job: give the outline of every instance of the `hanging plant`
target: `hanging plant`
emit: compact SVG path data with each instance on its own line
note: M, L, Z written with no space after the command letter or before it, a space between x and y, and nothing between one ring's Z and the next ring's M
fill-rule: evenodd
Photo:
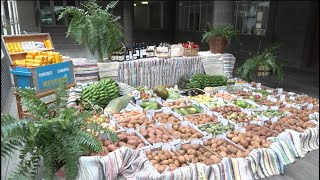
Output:
M74 7L68 7L64 8L58 19L62 19L66 14L72 18L68 27L67 37L70 37L80 44L84 44L88 47L92 54L98 53L99 59L100 63L105 55L110 56L112 52L118 48L120 44L120 39L123 35L122 28L118 20L121 18L118 16L114 16L111 11L117 4L117 1L113 1L108 4L104 10L96 3L96 0L91 0L85 3L81 3L82 8Z

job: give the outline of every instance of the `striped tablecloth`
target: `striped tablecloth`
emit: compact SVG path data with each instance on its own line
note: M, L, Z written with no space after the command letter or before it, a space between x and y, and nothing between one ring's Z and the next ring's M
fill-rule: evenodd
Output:
M134 87L139 86L146 86L151 88L158 85L174 86L174 85L178 84L179 78L184 75L190 76L196 73L204 73L204 69L202 61L200 56L193 57L175 57L162 59L154 57L155 58L149 58L133 61L121 62L119 66L118 77L118 81L128 84Z

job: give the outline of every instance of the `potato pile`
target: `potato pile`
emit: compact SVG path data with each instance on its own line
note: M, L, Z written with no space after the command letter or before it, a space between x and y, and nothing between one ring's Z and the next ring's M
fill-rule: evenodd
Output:
M267 128L256 124L250 124L246 126L243 127L246 129L246 132L250 132L254 135L256 135L263 139L265 139L272 136L272 137L276 137L278 134L275 132L274 132Z
M221 139L213 138L204 143L204 146L208 148L214 152L218 154L223 158L223 157L227 157L236 158L245 157L246 155L244 151L239 149L230 143L228 143L225 139Z
M118 125L124 128L136 128L142 125L143 125L147 126L153 123L151 120L148 120L144 112L138 111L128 111L130 112L126 112L119 114L113 114L113 118L114 116L118 121Z
M290 125L290 128L296 131L301 132L302 132L308 128L312 128L316 126L316 124L309 122L303 121L290 117L284 117L279 120L280 123L284 123Z
M142 135L149 143L164 142L164 143L169 142L175 139L175 137L171 135L164 125L156 126L153 124L152 124L145 128L142 128L139 130Z
M218 122L217 117L214 115L211 116L207 114L198 114L196 115L186 116L185 115L184 120L194 123L196 125L204 124L209 123Z
M228 118L226 117L229 116L234 112L241 112L241 109L239 107L231 105L224 105L226 106L218 107L211 109L212 111L220 113L224 118Z
M186 99L180 98L175 101L169 102L164 102L162 103L164 107L169 107L174 108L187 106L191 106L192 104L193 103L188 103L184 100Z
M289 116L296 118L297 118L303 121L307 121L311 120L309 118L309 114L311 114L318 111L317 109L310 109L302 110L291 107L292 108L284 108L286 107L280 109L280 110L289 112L292 114Z
M155 113L154 117L153 118L154 120L158 120L161 123L169 123L176 124L180 123L180 120L171 113Z
M262 105L270 107L272 106L276 106L282 108L280 107L284 107L286 106L282 103L284 102L279 101L273 102L274 101L264 100L266 101L255 102L259 105Z
M174 153L174 152L169 151L165 151L151 152L150 150L145 152L148 158L150 161L158 171L159 173L163 173L169 165L169 169L172 171L173 171L178 168L181 167L187 166L187 162L185 158Z
M230 140L237 144L241 147L247 150L246 153L250 153L251 151L252 150L256 148L269 148L272 142L265 139L261 138L257 135L254 135L252 132L240 133L237 131L232 131L231 133L227 135L227 138L232 139Z
M296 99L296 101L298 101L300 103L307 103L305 102L310 103L317 105L315 104L319 104L319 99L315 98L305 95L300 95L302 96L298 96Z
M176 124L172 126L172 129L168 129L169 132L173 135L180 138L181 139L187 140L192 139L202 138L203 136L202 134L193 128L192 128L188 126L184 126L177 124Z
M184 144L182 145L181 146L181 150L178 150L177 153L185 158L187 162L194 163L199 163L197 162L203 163L207 165L210 165L218 163L221 161L221 158L213 153L209 151L204 147L198 144L192 144L194 145L188 144Z
M291 129L291 126L289 124L285 123L281 123L278 121L274 123L271 123L271 121L265 121L267 122L263 125L266 127L279 133L280 133L286 130L287 129Z
M145 145L141 138L138 137L135 133L131 133L129 134L125 132L121 132L117 134L119 138L119 142L112 143L111 141L106 139L103 143L103 145L107 147L109 151L110 152L114 151L114 150L119 148L123 146L126 147L134 149L144 147L142 146L146 146Z
M237 99L229 94L225 93L218 93L214 94L215 97L219 97L226 100L235 100Z

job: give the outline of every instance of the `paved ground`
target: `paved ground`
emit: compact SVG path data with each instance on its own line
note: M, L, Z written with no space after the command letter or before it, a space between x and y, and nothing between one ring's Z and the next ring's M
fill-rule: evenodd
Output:
M265 179L272 180L314 180L319 179L319 150L307 153L307 156L301 159L296 159L296 162L285 167L285 174L283 175L273 176ZM319 98L319 73L314 73L298 71L293 69L286 69L286 75L283 84L281 85L286 91L290 91L308 94L308 95ZM13 164L17 163L17 157L13 157L8 161L1 161L1 180L7 180L7 176L14 168ZM13 96L7 100L7 105L2 112L8 112L13 116L17 117L17 110L15 100ZM271 78L261 79L262 84L272 87L278 87L276 82ZM47 101L51 98L46 98L45 101Z

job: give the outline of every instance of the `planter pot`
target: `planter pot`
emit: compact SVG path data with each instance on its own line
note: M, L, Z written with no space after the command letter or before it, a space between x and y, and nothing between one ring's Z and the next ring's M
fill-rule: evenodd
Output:
M210 39L209 40L209 44L211 53L219 53L223 54L225 50L226 46L228 42L227 38L225 37L215 37Z
M271 71L269 67L263 66L258 66L257 71L257 76L262 77L269 76L271 73Z

